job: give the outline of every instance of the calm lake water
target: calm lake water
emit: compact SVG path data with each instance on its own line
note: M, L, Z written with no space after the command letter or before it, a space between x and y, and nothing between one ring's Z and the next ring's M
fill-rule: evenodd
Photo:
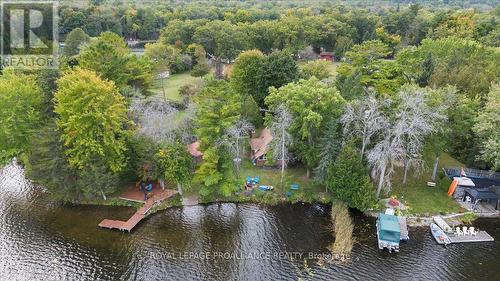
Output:
M410 229L410 242L402 244L400 253L392 254L378 250L373 219L355 214L356 226L355 230L356 242L350 263L342 265L319 265L316 257L327 253L326 248L333 240L329 232L329 208L321 205L306 205L300 204L269 207L250 204L236 204L226 203L170 209L155 215L142 222L131 234L99 229L96 225L104 218L127 219L135 210L119 207L63 206L50 202L43 190L32 185L24 178L23 171L19 166L10 165L0 171L0 280L299 280L404 280L500 280L500 220L483 220L475 222L475 226L488 231L498 241L478 244L458 244L445 248L436 244L427 228Z

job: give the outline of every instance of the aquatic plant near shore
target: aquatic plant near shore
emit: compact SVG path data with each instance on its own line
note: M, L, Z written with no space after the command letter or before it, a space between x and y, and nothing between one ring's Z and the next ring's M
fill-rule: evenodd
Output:
M330 252L335 256L348 256L351 254L353 243L353 239L352 235L354 226L352 218L350 217L348 208L346 204L339 201L335 201L332 205L331 215L332 221L332 226L331 233L335 236L335 240L333 244L329 247Z

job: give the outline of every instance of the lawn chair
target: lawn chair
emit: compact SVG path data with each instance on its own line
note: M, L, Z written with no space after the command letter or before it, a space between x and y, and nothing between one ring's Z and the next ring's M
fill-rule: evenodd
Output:
M299 184L291 184L290 190L299 190Z
M260 181L260 177L259 176L255 176L253 179L254 184L258 184Z
M475 236L477 235L477 232L474 227L470 227L469 230L470 235Z
M463 228L462 232L463 231L464 236L465 235L469 235L469 232L467 226L463 226L462 230Z
M251 183L252 182L252 178L249 176L247 176L246 179L246 183L247 185Z
M457 236L463 236L464 235L460 228L461 227L456 227L456 232Z

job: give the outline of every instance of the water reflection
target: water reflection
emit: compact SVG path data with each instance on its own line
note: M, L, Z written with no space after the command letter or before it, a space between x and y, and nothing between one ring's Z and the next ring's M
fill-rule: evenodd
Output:
M403 245L399 254L390 254L377 250L373 220L355 213L355 226L356 244L353 251L353 261L346 265L331 265L319 266L313 258L306 263L313 271L310 277L304 268L304 259L310 254L322 254L332 240L329 231L329 208L321 205L306 205L300 204L269 207L250 204L238 204L226 203L171 209L153 216L143 222L130 234L100 229L96 225L104 218L125 219L135 211L129 208L81 206L66 206L50 202L43 191L24 179L22 167L11 165L0 171L0 280L251 280L295 280L299 278L321 280L494 280L499 273L500 247L498 242L490 243L454 245L444 248L436 245L426 228L411 231L411 240ZM476 222L476 227L483 228L498 238L500 231L499 220L485 220ZM291 254L303 254L302 258Z

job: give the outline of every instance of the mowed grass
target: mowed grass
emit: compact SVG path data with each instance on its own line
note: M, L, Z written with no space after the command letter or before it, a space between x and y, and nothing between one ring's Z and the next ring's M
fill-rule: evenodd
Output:
M337 69L341 62L335 61L334 62L330 62L328 65L328 69L332 78L335 78L337 75ZM310 61L299 61L298 63L299 67L303 66L304 65Z
M271 191L260 191L255 188L253 196L256 201L273 202L283 201L285 200L295 202L313 202L317 201L322 202L329 202L331 198L325 191L325 188L318 185L311 179L306 178L307 172L305 168L301 167L294 167L286 168L282 184L281 182L281 170L278 168L266 168L254 166L250 160L244 160L239 175L241 186L244 186L247 176L253 177L258 176L260 179L260 185L271 185L275 188ZM291 184L297 184L301 187L296 191L292 191L287 197L286 193L290 190Z
M163 96L163 87L165 90L165 94L166 98L172 101L182 101L182 97L179 93L179 89L183 86L189 84L193 84L200 83L203 79L199 77L195 77L191 76L189 72L185 72L183 73L170 75L168 78L163 79L163 85L162 84L162 79L155 79L152 84L150 88L151 93L158 95Z
M446 177L442 171L442 167L447 166L465 166L446 153L441 154L439 160L437 183L435 187L431 187L427 186L427 182L431 180L434 159L431 152L423 156L426 161L423 170L416 176L409 170L406 187L402 185L403 175L403 168L397 168L392 180L393 186L391 195L396 197L409 207L408 213L416 215L423 215L427 216L431 215L451 213L455 213L460 211L460 207L457 202L447 195L448 188L451 183L450 179Z

